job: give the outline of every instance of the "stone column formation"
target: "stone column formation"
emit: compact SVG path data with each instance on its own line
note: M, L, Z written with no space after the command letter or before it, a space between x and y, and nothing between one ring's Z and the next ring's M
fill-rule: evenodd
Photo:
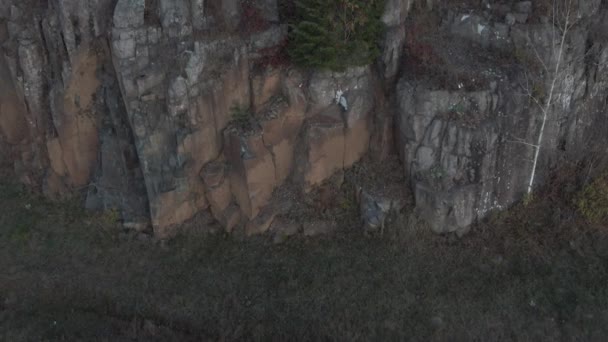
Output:
M256 0L246 14L241 0L10 0L0 3L0 162L12 168L21 181L53 198L84 192L88 209L119 209L125 226L143 230L150 223L158 237L171 236L179 225L207 209L228 232L242 224L252 234L265 232L281 211L275 192L289 183L305 194L369 154L378 163L396 151L420 212L436 232L465 231L473 222L522 199L529 178L533 142L539 128L539 111L522 92L522 71L513 63L506 65L488 57L514 51L534 52L547 65L553 61L550 21L535 18L530 1L517 2L510 6L490 3L482 8L465 9L432 1L434 10L446 6L439 30L446 44L436 44L448 60L461 56L464 75L484 75L472 86L451 82L435 83L429 75L413 76L407 67L407 21L412 19L412 0L387 0L382 55L375 64L342 72L304 71L291 66L265 63L287 39L287 25L281 21L277 0ZM589 155L588 138L607 122L608 69L608 8L596 0L581 5L579 23L568 38L563 79L559 80L540 165L540 181L561 160L579 161ZM265 25L248 31L243 15L257 14ZM249 128L233 123L236 108L251 116ZM348 103L346 108L335 101L338 91ZM365 203L384 203L365 194Z

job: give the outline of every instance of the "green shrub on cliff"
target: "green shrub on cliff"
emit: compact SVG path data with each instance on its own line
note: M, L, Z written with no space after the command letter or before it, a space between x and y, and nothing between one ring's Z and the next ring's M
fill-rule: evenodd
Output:
M608 224L608 172L584 188L577 200L577 206L579 211L585 218L591 222L602 224Z
M235 102L230 109L232 119L232 123L238 128L242 130L247 130L251 129L251 121L253 116L249 108L243 107L236 103Z
M380 49L378 43L384 30L384 25L381 19L384 7L384 0L301 0L295 2L295 14L291 24L289 53L294 63L303 67L339 71L351 66L367 65L380 55Z

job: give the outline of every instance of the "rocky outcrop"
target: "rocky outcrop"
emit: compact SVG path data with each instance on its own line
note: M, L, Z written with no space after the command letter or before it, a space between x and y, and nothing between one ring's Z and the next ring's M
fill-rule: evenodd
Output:
M387 0L385 4L385 11L382 20L386 26L386 31L383 43L383 52L381 57L381 61L383 76L389 82L395 78L401 70L403 53L404 53L404 45L406 37L406 20L413 4L415 0Z
M536 176L540 185L548 171L564 161L575 162L592 154L581 150L606 140L598 130L606 121L606 78L598 74L603 64L584 62L585 56L596 61L603 60L608 47L605 38L598 38L593 33L602 17L591 14L600 12L600 2L584 3L577 13L579 22L567 36L559 72L554 73L559 54L559 35L553 36L554 28L546 21L532 23L532 8L530 2L520 2L511 7L502 5L493 9L497 12L450 12L442 32L448 36L438 48L450 52L450 60L460 55L460 67L453 67L454 74L464 67L469 85L455 77L446 84L436 84L429 80L413 80L405 75L400 81L396 90L398 101L398 147L415 193L416 206L436 232L463 232L476 220L484 217L493 210L504 210L524 196L532 175L534 154L543 121L543 108L549 108L539 155L540 172ZM506 67L501 67L500 59L486 59L506 54L515 56ZM548 66L534 81L534 69ZM596 142L579 140L583 136L595 136ZM547 99L554 80L553 101ZM599 102L592 100L594 94L604 94ZM601 156L607 153L604 147L594 151ZM449 41L458 42L458 47L451 47ZM583 122L598 124L595 129Z
M0 60L0 77L4 86L0 119L2 123L2 142L6 147L15 172L23 182L44 191L50 197L59 198L74 192L88 193L86 206L94 208L121 208L126 222L138 221L148 216L138 157L133 148L131 131L124 120L124 104L116 84L109 48L105 43L105 35L111 24L111 14L114 9L112 1L102 0L84 2L68 1L46 2L32 1L5 1L0 18L2 53Z
M373 81L371 70L364 68L356 68L343 73L316 73L311 77L309 85L310 99L310 108L307 115L311 117L304 127L301 145L304 150L299 153L297 176L303 184L306 191L321 183L335 173L351 166L368 152L372 131L372 119L375 102L380 100L374 97ZM346 108L338 104L340 97L344 99Z
M228 231L242 229L248 234L279 232L286 236L301 231L311 235L335 229L333 222L298 224L284 218L300 194L310 194L332 177L346 171L367 155L382 168L393 153L398 151L420 212L437 232L465 231L471 223L522 198L530 177L535 142L541 125L539 111L521 85L533 79L527 88L538 96L552 84L549 75L536 75L521 66L532 57L547 65L555 62L550 22L537 14L528 0L509 5L489 3L483 8L426 1L426 10L434 10L441 18L436 50L447 63L448 74L414 76L407 66L412 52L406 47L414 1L388 0L382 20L386 25L381 56L373 65L334 72L300 70L283 62L287 28L280 20L278 1L203 0L56 0L11 0L0 3L0 164L9 163L20 180L54 198L81 195L85 206L92 209L118 209L125 226L142 229L149 224L160 238L172 235L177 226L206 210ZM542 145L538 181L556 164L607 153L603 144L589 145L589 139L605 142L608 49L606 4L596 0L581 4L579 22L567 37L568 47ZM359 206L365 226L373 230L404 205L403 194L361 183ZM289 187L289 197L277 194ZM388 177L386 172L376 174L374 178Z

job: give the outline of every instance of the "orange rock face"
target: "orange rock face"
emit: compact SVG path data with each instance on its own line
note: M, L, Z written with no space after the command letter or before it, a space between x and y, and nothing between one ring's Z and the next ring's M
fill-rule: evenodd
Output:
M215 218L221 221L223 218L223 214L232 202L232 194L229 180L226 176L226 165L223 158L206 165L201 175L204 181L206 194L212 212Z
M74 62L72 76L66 89L63 100L63 116L57 128L62 159L73 187L87 185L89 181L98 156L99 138L93 111L94 97L100 84L95 73L99 62L96 55L88 49L83 49L77 56ZM53 159L60 153L55 149ZM61 161L55 161L56 166Z
M233 194L244 215L250 219L256 217L260 210L267 204L271 197L273 191L277 185L274 163L272 155L263 142L262 134L257 134L245 137L232 133L227 133L227 159L231 166L230 175L230 181Z
M253 108L257 110L261 108L265 104L274 96L278 94L281 86L281 71L272 67L254 74L251 78L251 84L253 99Z
M0 74L0 134L5 137L6 141L10 144L17 144L21 142L29 136L29 132L25 118L25 109L22 103L18 97L12 84L12 80L8 74L8 70L3 68L3 61L0 60ZM4 59L1 55L0 58Z
M21 26L20 5L11 10L11 18L0 18L0 43L10 45L11 52L0 56L0 91L0 149L10 151L10 160L24 182L43 186L45 193L56 198L75 189L87 190L86 206L101 210L126 202L138 202L137 206L123 205L123 212L132 212L131 219L151 224L159 238L171 236L178 225L207 209L229 231L242 223L248 235L267 232L277 213L273 208L273 194L278 187L292 180L310 189L360 159L369 148L371 127L365 110L342 111L333 101L337 89L344 89L353 100L368 92L365 84L369 82L368 68L354 68L343 73L304 73L288 66L262 63L285 40L287 31L273 19L268 28L248 41L222 26L242 15L232 7L212 6L205 11L206 18L193 18L192 8L168 1L159 21L149 19L145 2L118 0L103 12L114 14L109 27L94 21L89 25L73 21L55 28L52 20L33 31L27 40L8 36L10 29ZM61 16L69 14L76 18L97 18L89 12L98 7L67 6ZM251 114L250 122L239 126L239 113ZM63 47L53 46L53 39L63 38ZM363 97L353 107L358 108L368 100ZM220 22L219 28L206 27ZM47 14L56 15L50 7ZM112 192L111 187L124 189Z
M308 192L315 186L320 184L336 172L344 168L345 145L344 126L343 122L339 117L338 107L334 107L329 112L323 113L308 122L304 136L304 142L306 150L306 160L302 166L303 170L304 189Z
M197 213L206 208L208 204L204 195L204 189L202 183L194 184L186 184L179 189L163 193L159 196L155 198L155 201L150 201L151 211L154 215L152 217L152 223L155 228L155 233L158 237L163 238L169 237L174 234L175 230L173 228L182 223L190 219Z

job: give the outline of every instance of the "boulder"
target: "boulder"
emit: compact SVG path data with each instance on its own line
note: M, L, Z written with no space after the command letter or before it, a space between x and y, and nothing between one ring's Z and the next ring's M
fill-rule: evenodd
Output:
M375 194L360 188L358 191L358 198L361 218L363 225L363 230L367 233L377 231L383 232L387 222L387 218L391 215L396 215L403 209L405 202L401 196L393 196L386 194Z
M315 237L324 235L328 235L334 232L337 228L337 224L334 222L323 220L316 220L312 221L303 223L302 229L304 237Z
M284 218L278 217L274 219L274 221L270 227L270 231L274 234L273 243L282 243L288 238L297 234L301 231L302 225L296 222Z
M220 224L224 227L225 231L229 233L233 232L235 228L240 224L243 218L240 208L236 204L232 204L225 209L225 210L220 213L214 213L214 215Z
M253 235L257 235L265 233L269 230L277 214L278 214L276 206L271 204L266 207L262 209L258 216L253 219L247 223L245 229L245 233L250 236Z

